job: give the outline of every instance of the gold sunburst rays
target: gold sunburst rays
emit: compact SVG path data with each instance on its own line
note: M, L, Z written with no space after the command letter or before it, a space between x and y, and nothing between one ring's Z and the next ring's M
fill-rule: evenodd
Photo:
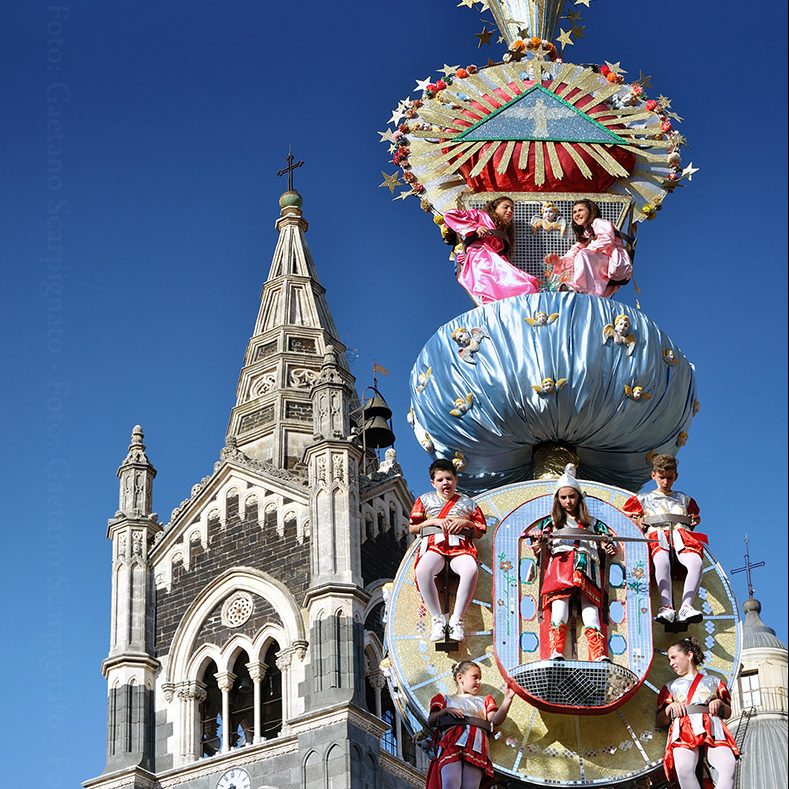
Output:
M553 174L556 179L560 180L565 176L557 153L555 143L549 141L544 144Z
M592 146L586 143L578 143L579 147L587 153L610 174L619 177L627 177L629 174L627 170L609 154L605 147L601 145Z
M521 149L518 162L517 167L522 170L526 170L528 166L528 161L530 146L531 141L527 140L522 142Z
M535 143L534 148L535 152L534 163L534 181L536 186L542 186L545 181L545 165L544 146L540 143Z
M470 173L470 177L475 177L479 175L498 149L505 144L501 142L493 142L488 143L488 147L482 154Z
M572 145L568 144L560 143L563 150L568 153L575 163L579 170L586 179L592 179L592 173L585 161L575 149Z
M509 166L516 142L511 140L507 142L501 158L496 170L497 173L504 174Z

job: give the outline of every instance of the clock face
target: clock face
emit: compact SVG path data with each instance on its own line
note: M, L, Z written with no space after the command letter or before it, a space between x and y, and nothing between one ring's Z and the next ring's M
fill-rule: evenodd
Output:
M251 789L251 780L249 775L244 769L238 768L231 768L222 775L216 785L216 789Z

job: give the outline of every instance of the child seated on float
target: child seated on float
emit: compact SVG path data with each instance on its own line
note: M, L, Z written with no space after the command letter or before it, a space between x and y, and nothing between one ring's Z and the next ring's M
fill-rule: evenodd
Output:
M552 253L545 257L545 264L552 269L551 276L562 281L561 289L607 297L612 296L620 287L628 282L632 275L632 263L623 245L621 237L612 223L600 218L598 206L593 202L584 198L573 205L571 226L577 241L562 257Z
M478 696L481 680L481 670L478 664L468 659L452 665L452 673L458 693L449 695L438 694L431 699L428 725L436 728L435 740L437 744L436 755L429 765L426 783L427 789L477 789L481 784L483 777L493 778L494 774L492 763L488 754L489 749L488 736L493 726L501 724L505 720L514 697L514 692L508 685L501 706L497 706L492 696L488 695L483 699Z
M599 550L610 556L616 555L618 547L607 525L590 515L583 497L583 492L575 476L575 465L567 464L564 473L557 481L551 514L541 520L531 534L540 540L549 540L547 566L543 574L540 595L540 604L546 615L550 615L549 635L551 652L548 659L564 661L564 652L571 602L576 593L580 598L581 613L588 650L588 660L600 662L609 660L601 625L601 616L604 600L604 580ZM581 530L592 536L609 537L604 541L585 540L576 536L566 538L552 537L553 532L566 527ZM541 541L534 546L538 556L542 553Z
M655 619L663 624L680 623L696 623L702 621L704 615L693 606L701 582L703 545L707 543L707 536L693 531L700 522L700 511L697 502L687 494L672 489L678 477L676 458L670 455L660 454L653 457L651 475L657 486L656 490L630 497L622 509L645 533L650 540L648 545L654 572L654 579L660 595L661 607ZM686 571L681 604L677 612L672 605L671 569L670 553L673 549L676 558Z
M485 516L470 497L456 492L457 473L452 461L439 458L430 465L429 472L433 491L418 496L410 514L409 532L422 535L415 559L415 576L417 587L432 618L430 641L440 641L444 639L447 621L440 602L435 577L444 569L446 561L459 578L454 607L449 623L449 640L460 641L464 638L463 616L475 592L478 574L477 551L474 542L486 532Z

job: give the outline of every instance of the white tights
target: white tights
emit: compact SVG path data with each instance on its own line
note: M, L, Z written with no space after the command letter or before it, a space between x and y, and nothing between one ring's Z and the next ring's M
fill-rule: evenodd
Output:
M600 625L599 612L597 608L583 593L581 596L581 610L582 620L585 627L592 627L600 630ZM557 599L552 602L551 607L551 624L566 624L569 618L569 610L570 608L568 599Z
M445 765L441 770L441 777L442 789L477 789L480 785L483 773L481 769L465 762L462 759Z
M716 789L734 789L735 756L729 747L722 746L718 747L708 747L706 751L707 762L717 771L717 779L714 785ZM698 749L693 749L678 747L673 750L675 767L679 784L682 789L701 789L695 774L699 753Z
M444 569L446 558L435 551L427 551L419 560L416 568L415 575L422 597L431 616L438 616L442 614L442 609L435 582L435 577ZM453 557L449 562L451 570L457 574L459 579L452 618L457 619L462 619L466 609L472 598L476 588L478 573L478 566L476 560L470 555L464 554Z
M701 582L702 560L698 554L682 550L678 555L678 560L687 570L680 607L685 606L692 606ZM671 588L671 575L669 555L668 551L660 550L653 555L653 562L655 577L661 599L661 606L666 607L672 607Z

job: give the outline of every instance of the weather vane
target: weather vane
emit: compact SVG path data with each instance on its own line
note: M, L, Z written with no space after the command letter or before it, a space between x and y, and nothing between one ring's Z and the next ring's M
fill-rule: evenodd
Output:
M731 570L732 575L741 572L746 572L749 598L754 597L754 589L752 583L751 570L760 567L765 566L765 562L761 561L756 563L751 563L749 552L749 537L746 533L745 538L745 544L746 548L745 555L745 566Z
M281 176L287 173L288 177L288 191L294 191L293 180L293 171L297 168L303 166L304 162L303 159L294 163L294 157L289 145L289 152L287 157L288 165L284 168L277 171L276 175Z

